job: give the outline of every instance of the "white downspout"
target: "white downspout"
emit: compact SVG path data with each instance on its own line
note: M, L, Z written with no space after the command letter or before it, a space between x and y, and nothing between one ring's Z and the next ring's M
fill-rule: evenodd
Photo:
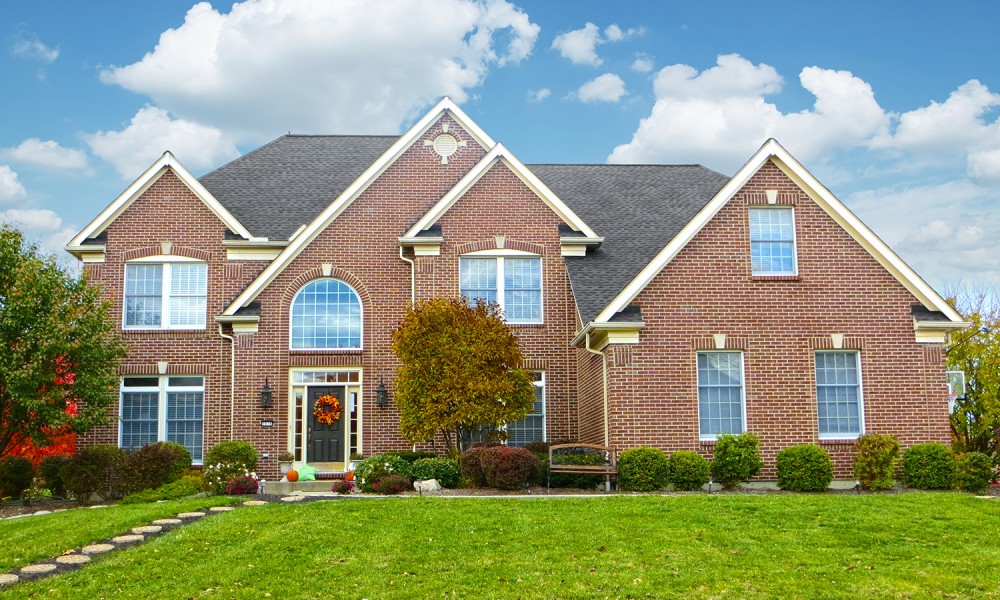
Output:
M230 386L231 390L230 397L230 440L234 439L235 400L235 337L223 334L222 323L218 323L218 331L221 338L229 340L231 347L231 353Z
M585 338L585 349L589 352L601 356L602 360L602 377L603 399L604 440L604 446L610 446L609 406L608 382L607 373L607 355L602 351L592 350L590 343L590 332L587 332Z
M400 245L399 250L399 255L400 259L408 263L409 263L411 272L411 305L415 303L415 263L413 259L406 258L404 255L404 247Z

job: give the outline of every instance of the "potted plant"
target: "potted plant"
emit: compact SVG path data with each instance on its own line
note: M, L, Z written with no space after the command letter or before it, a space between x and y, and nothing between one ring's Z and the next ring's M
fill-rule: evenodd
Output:
M280 471L282 475L286 474L291 468L294 460L294 456L290 453L286 451L279 454L277 458L278 463Z
M348 468L348 471L353 472L356 468L357 464L365 459L362 453L355 452L350 455L350 460Z

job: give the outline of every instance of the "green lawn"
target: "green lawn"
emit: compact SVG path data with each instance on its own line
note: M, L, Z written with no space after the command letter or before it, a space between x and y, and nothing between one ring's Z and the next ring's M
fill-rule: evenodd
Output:
M213 516L131 549L100 557L83 570L8 589L5 596L59 598L324 598L537 597L541 598L666 597L721 598L851 598L1000 597L1000 500L982 500L955 493L912 493L893 495L693 495L515 499L431 498L349 499L300 505L269 505Z

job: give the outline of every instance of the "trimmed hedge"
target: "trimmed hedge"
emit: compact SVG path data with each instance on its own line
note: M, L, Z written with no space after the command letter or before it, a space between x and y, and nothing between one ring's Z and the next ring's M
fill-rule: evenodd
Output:
M355 469L356 486L359 491L370 493L375 491L375 484L388 475L393 474L406 478L410 478L413 464L394 453L373 455L358 464Z
M702 489L710 480L710 469L708 461L698 453L693 451L683 450L672 453L668 459L669 475L669 480L677 491L693 491Z
M914 488L928 490L950 489L954 486L955 478L955 461L949 449L945 445L931 442L912 446L905 451L903 457L903 467L906 484Z
M20 498L26 489L30 487L35 474L35 470L31 462L26 458L18 456L8 456L0 461L0 499L8 498Z
M237 440L227 440L215 444L205 455L204 463L206 466L217 464L240 464L244 466L247 471L255 472L258 464L258 455L256 450L253 445L249 442Z
M894 484L894 473L899 460L900 444L895 437L885 434L866 434L859 437L856 444L856 452L853 464L853 472L861 487L866 490L877 491L890 489Z
M713 459L710 465L710 471L714 481L718 482L726 489L733 489L740 483L748 480L758 474L763 467L763 462L760 456L760 445L758 436L747 433L737 435L723 434L718 437L715 444Z
M537 478L540 468L540 462L536 456L524 448L501 446L487 447L481 455L480 462L483 475L487 485L498 489L511 490L521 489Z
M618 463L618 484L621 489L633 491L652 491L662 489L669 484L669 465L666 457L661 450L646 446L624 450L621 454Z
M466 479L471 486L478 487L485 487L487 484L482 462L485 453L489 448L496 447L496 445L477 445L465 451L460 458L462 477Z
M442 487L449 488L453 488L457 486L461 475L461 471L457 461L449 459L436 458L422 458L415 461L412 466L411 473L414 480L420 480L435 479Z
M826 491L833 479L833 464L826 451L815 444L806 444L783 449L776 456L777 483L779 488L799 492L813 492Z
M46 487L50 490L53 496L61 497L65 497L67 494L64 477L64 467L72 460L72 456L57 455L44 458L41 462L39 468L39 474L42 478Z
M117 500L123 497L126 487L124 474L127 463L126 452L114 445L97 445L82 449L65 464L62 472L67 491L80 503L88 503L95 494L105 501Z
M127 486L130 491L135 492L147 489L154 489L168 483L178 480L185 471L191 467L191 454L184 446L174 442L157 442L146 446L128 455Z
M983 453L975 452L957 456L955 463L955 486L962 491L981 493L988 489L994 474L992 461L989 456Z

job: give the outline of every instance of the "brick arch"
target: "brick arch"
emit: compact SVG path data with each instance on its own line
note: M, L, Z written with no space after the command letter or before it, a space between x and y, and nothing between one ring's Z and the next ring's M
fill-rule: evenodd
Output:
M371 297L366 287L359 278L349 271L338 267L333 269L328 277L324 275L321 266L302 272L287 285L281 294L282 305L288 310L293 299L300 289L313 280L329 278L341 280L348 284L357 292L363 308L371 303Z
M211 261L211 253L200 249L180 246L172 246L170 252L165 256L179 256L207 262ZM139 259L163 254L163 247L156 245L131 250L123 254L123 261L126 262Z
M515 250L527 252L540 255L546 255L546 246L518 240L507 237L504 242L503 248L498 248L496 240L493 236L486 239L456 246L455 250L456 254L465 254L473 252L495 250Z

